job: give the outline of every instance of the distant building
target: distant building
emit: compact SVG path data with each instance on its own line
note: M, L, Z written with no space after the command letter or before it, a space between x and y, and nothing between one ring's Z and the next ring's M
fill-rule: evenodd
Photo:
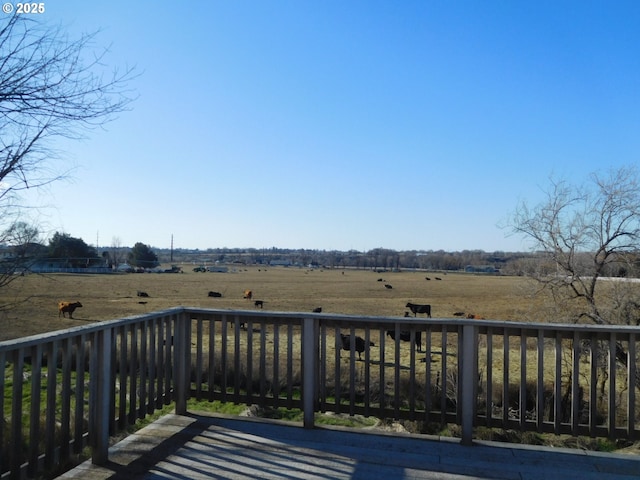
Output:
M271 260L269 263L270 266L282 266L287 267L292 265L292 261L290 260Z
M225 273L227 273L229 270L230 269L226 266L222 266L217 265L213 266L209 266L206 268L208 272Z
M499 273L500 271L496 267L489 265L467 265L465 268L465 272L470 273Z

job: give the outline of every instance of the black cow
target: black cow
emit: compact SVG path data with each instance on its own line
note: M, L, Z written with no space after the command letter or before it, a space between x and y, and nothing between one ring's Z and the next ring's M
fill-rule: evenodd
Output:
M148 293L144 291L139 291L138 289L137 294L137 296L140 297L148 298L149 296L149 294Z
M256 307L263 308L264 301L262 300L255 300L254 305Z
M217 298L222 297L222 293L214 291L209 291L208 293L208 297L213 297Z
M390 289L394 288L391 286L393 285L387 284L383 285L386 287L384 288Z
M355 350L358 354L359 359L361 360L361 353L365 351L369 346L375 346L375 344L369 341L368 343L362 338L356 335L355 340ZM340 335L341 337L342 349L345 350L350 351L351 347L351 335L345 335L341 333Z
M417 313L423 313L427 315L427 317L431 318L431 305L423 305L419 304L407 303L405 308L409 308L414 315L415 316L417 316Z
M415 331L415 342L418 352L422 351L421 331ZM411 335L410 331L400 331L400 341L411 342ZM389 330L385 333L395 341L395 330Z
M322 307L317 307L315 308L314 308L312 312L315 313L321 313L322 311Z

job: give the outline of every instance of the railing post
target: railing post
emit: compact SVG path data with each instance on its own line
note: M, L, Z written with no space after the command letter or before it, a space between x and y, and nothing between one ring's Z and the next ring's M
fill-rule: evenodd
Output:
M318 352L318 320L313 318L304 318L302 328L302 351L303 373L303 389L302 393L303 413L303 424L304 428L310 429L314 428L314 419L317 396Z
M96 345L92 349L91 367L92 366L91 378L96 380L91 381L91 387L90 400L92 402L93 420L88 424L94 428L93 439L92 464L103 465L108 462L109 435L109 426L110 404L113 400L113 396L110 390L111 380L112 350L111 346L112 340L112 329L105 329L97 332L95 336Z
M476 400L478 357L477 343L478 330L477 326L470 324L464 324L462 332L463 337L462 346L462 352L459 352L461 365L461 379L460 386L462 390L461 420L462 426L462 438L461 443L464 445L471 445L473 440L473 431Z
M173 374L176 408L176 414L183 415L187 413L187 402L189 395L190 386L191 326L190 316L183 311L176 316L174 342L174 376Z

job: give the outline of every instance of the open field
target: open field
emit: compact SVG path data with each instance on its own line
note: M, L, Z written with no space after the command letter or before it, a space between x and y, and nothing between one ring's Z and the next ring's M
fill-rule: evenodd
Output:
M0 291L0 306L17 302L15 306L0 312L0 341L100 321L119 318L156 311L177 306L188 306L233 309L254 309L254 302L242 298L244 289L252 289L254 299L264 300L264 310L308 312L322 306L323 312L385 316L404 316L406 302L432 304L432 317L452 317L455 312L473 313L491 320L548 321L540 316L543 311L542 300L530 298L534 287L526 278L420 272L392 272L378 273L367 270L312 270L276 267L266 269L252 266L227 273L194 273L188 265L183 274L66 274L32 275L22 277ZM79 301L84 305L74 313L74 319L59 318L56 303L61 300ZM222 299L207 297L208 290L223 293ZM149 298L137 297L137 290L148 292ZM392 289L385 288L385 284L393 285Z

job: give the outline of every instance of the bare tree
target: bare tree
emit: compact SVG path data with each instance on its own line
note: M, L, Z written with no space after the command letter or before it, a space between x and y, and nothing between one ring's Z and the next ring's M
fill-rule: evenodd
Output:
M0 261L0 286L4 286L16 279L28 269L32 263L39 259L46 248L39 243L39 232L37 228L30 225L25 222L16 221L0 235L0 244L4 245L8 248L4 251Z
M0 230L5 231L5 237L11 237L13 227L25 205L20 205L20 193L26 189L43 186L63 177L65 172L57 170L50 161L57 156L51 140L61 137L77 139L89 129L101 126L115 118L116 114L127 109L133 100L128 84L135 77L134 69L114 70L105 76L103 63L107 50L94 48L96 33L83 35L74 40L67 37L60 27L49 27L28 16L14 15L0 18ZM0 287L4 284L0 278Z
M553 181L542 203L532 208L523 202L517 209L512 220L512 230L533 240L536 249L544 253L543 263L529 272L542 288L551 292L557 306L573 321L587 319L599 325L608 324L640 325L640 304L637 299L637 285L622 278L606 281L601 279L632 271L637 258L640 236L640 194L637 169L630 167L623 167L603 174L592 174L585 184L576 186L564 181ZM615 353L617 361L626 366L629 361L628 354L621 342L616 342ZM635 386L640 389L640 372L636 372ZM606 353L606 347L597 350Z
M571 300L575 322L584 317L597 324L636 324L638 317L631 304L620 310L620 294L614 300L610 294L623 292L620 286L604 288L600 279L629 272L637 255L640 237L640 192L637 171L631 167L623 167L604 174L593 173L586 184L576 186L564 181L551 180L551 186L541 204L531 208L524 202L520 204L513 216L511 226L513 231L533 240L536 250L543 252L545 261L530 273L545 289L549 289L556 300ZM611 302L616 303L616 311L627 311L627 318L612 318Z
M112 267L117 267L122 261L125 256L124 248L123 248L121 239L115 235L112 239L111 245L109 253L109 262Z

